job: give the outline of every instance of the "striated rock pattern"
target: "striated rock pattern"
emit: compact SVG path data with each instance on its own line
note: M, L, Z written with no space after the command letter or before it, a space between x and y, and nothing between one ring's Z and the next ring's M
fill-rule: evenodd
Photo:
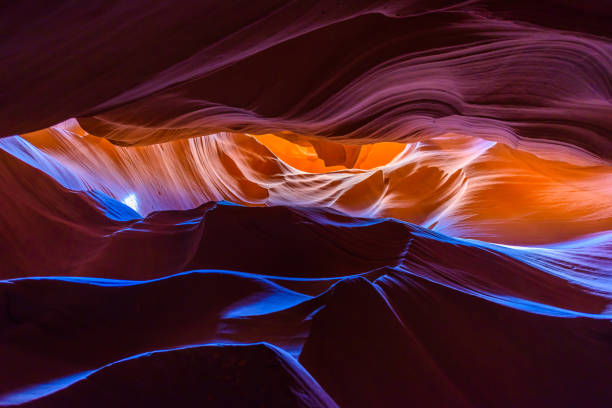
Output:
M444 0L72 1L41 2L26 0L0 6L0 406L47 407L599 407L612 407L612 22L612 2L604 1Z

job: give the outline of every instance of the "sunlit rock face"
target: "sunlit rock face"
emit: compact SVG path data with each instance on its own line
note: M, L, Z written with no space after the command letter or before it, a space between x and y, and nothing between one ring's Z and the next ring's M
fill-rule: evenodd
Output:
M57 407L76 406L467 407L612 407L612 42L612 8L603 2L473 0L469 1L198 1L62 2L39 4L25 0L0 7L0 49L4 70L0 83L0 406Z
M448 235L509 244L550 244L612 229L612 167L597 161L590 162L569 156L566 161L551 160L501 144L466 135L448 134L411 144L386 143L347 145L309 137L290 135L221 133L145 146L121 147L87 133L73 120L45 130L23 135L31 145L29 149L43 152L59 162L87 188L100 191L126 204L143 215L162 210L183 210L196 207L203 202L224 200L247 205L293 205L309 207L329 207L360 217L391 217L417 224Z

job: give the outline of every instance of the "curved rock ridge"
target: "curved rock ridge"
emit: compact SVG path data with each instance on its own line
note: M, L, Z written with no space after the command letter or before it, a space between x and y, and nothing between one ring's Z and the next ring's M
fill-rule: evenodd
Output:
M47 407L265 406L270 407L611 407L612 399L612 6L609 0L578 2L567 0L260 0L212 1L108 0L42 2L25 0L0 4L0 406Z
M203 400L212 395L194 394L195 389L209 389L213 375L250 394L251 381L236 383L235 365L222 363L227 371L209 371L201 353L188 351L154 354L157 358L129 358L136 353L209 342L240 343L271 341L298 357L303 366L336 402L344 406L401 405L409 398L423 406L486 406L494 403L498 406L537 403L572 406L580 400L601 408L612 400L607 386L612 328L609 307L600 314L575 312L507 296L505 302L493 301L485 291L459 290L399 268L384 268L369 277L345 277L316 297L306 296L272 283L277 278L220 271L198 271L147 282L65 277L25 278L1 282L3 335L0 356L2 363L16 369L1 372L0 402L6 404L41 397L64 387L68 387L40 400L41 406L60 406L62 401L81 401L93 392L109 403L117 395L141 401L168 397L181 391L182 398ZM278 381L270 375L260 376L261 387L278 387ZM232 397L220 391L212 394L213 402ZM262 368L245 356L245 366L261 372ZM287 356L290 370L302 369ZM319 406L307 391L309 406ZM505 367L497 376L490 373L495 367ZM223 352L214 354L217 361L225 361ZM168 386L158 397L160 381ZM327 397L310 384L321 400ZM116 394L103 391L112 384ZM280 399L286 391L278 389Z
M189 210L157 211L143 218L126 205L94 190L77 191L65 187L84 188L81 180L52 158L29 148L22 139L4 139L2 153L3 210L0 214L3 238L2 256L5 266L0 276L4 279L39 275L84 276L141 280L159 278L192 269L224 269L274 276L309 278L328 278L361 273L385 266L399 266L432 277L437 276L456 286L480 290L495 288L504 294L519 293L531 300L572 309L572 304L581 305L584 312L593 311L584 300L574 302L565 290L582 287L585 293L609 293L610 231L605 231L569 242L539 247L513 247L451 237L416 225L389 218L355 218L332 209L282 206L250 207L223 202L209 202ZM61 257L55 256L63 248L71 249ZM506 275L513 276L514 281L506 281ZM23 178L30 180L30 184L23 184ZM564 290L564 281L571 281Z
M540 315L505 307L405 272L389 271L372 283L362 278L344 280L334 287L326 307L313 317L310 334L300 356L300 361L340 405L362 407L375 405L400 406L409 399L417 406L486 406L549 405L570 406L581 402L603 407L611 397L604 384L607 380L606 368L610 363L610 320L570 319ZM327 369L329 365L337 368L332 372Z
M291 2L272 0L226 4L220 1L205 3L188 1L180 7L156 0L140 0L132 2L62 2L53 8L28 1L5 6L2 13L3 38L0 48L6 75L2 75L0 136L36 131L74 116L91 133L121 144L148 144L224 131L260 134L284 131L355 141L416 141L450 133L465 134L530 149L543 155L570 149L608 162L612 158L611 111L610 8L599 2L575 3L564 0L548 0L537 4L520 0L429 1L365 0L350 2L307 1ZM29 21L27 30L14 22Z
M50 157L25 149L20 160L3 150L3 192L12 191L2 202L4 280L0 284L2 338L1 364L12 369L1 372L0 391L5 401L65 384L65 380L138 353L211 342L235 343L270 342L294 355L336 403L346 406L401 405L409 398L430 406L515 406L534 402L571 407L581 400L592 406L609 405L607 369L610 363L611 280L612 250L610 232L545 247L513 247L451 237L422 227L392 219L356 218L328 208L286 207L253 207L211 202L194 209L155 212L143 218L118 201L96 191L73 191L61 185L81 182ZM69 400L83 396L76 384L60 394ZM189 384L193 379L183 367L177 376ZM112 371L108 380L122 382L122 374ZM493 367L509 367L497 376L490 374ZM24 187L23 176L31 180L30 189ZM477 378L478 387L465 378Z
M458 271L474 280L466 286L497 287L503 292L517 290L522 293L555 292L556 286L550 280L581 282L579 286L606 293L607 274L610 263L610 230L565 243L539 247L512 247L450 237L441 233L390 218L374 219L352 217L331 209L281 206L249 207L226 203L210 202L189 210L157 211L143 218L127 206L95 190L75 191L65 187L79 187L80 180L51 158L32 149L18 139L4 139L2 153L3 209L0 213L3 237L2 257L5 263L1 278L44 275L86 276L141 280L161 277L198 268L235 270L272 276L329 278L360 273L386 266L400 266L432 276L452 276ZM550 296L542 302L564 307L574 302L561 292L554 302ZM503 282L505 275L500 270L515 277L524 276L530 284ZM454 277L446 279L456 286L463 282ZM64 248L71 248L62 258L55 255ZM40 169L55 173L56 180ZM38 169L24 162L37 163ZM23 178L30 179L30 184L23 184Z
M32 146L19 140L4 139L0 144L4 150L36 166L48 160L42 152L54 158L53 169L63 166L62 174L46 169L55 179L71 189L95 189L130 204L143 215L159 210L190 209L210 200L226 200L247 205L293 205L315 207L331 207L355 216L376 217L392 217L421 225L449 235L512 244L550 244L612 229L612 167L602 164L546 160L532 154L470 136L451 134L412 144L384 143L365 145L344 145L318 139L283 135L218 134L150 146L118 147L86 133L73 120L63 124L23 136Z
M251 345L208 345L156 351L130 357L75 376L63 384L64 388L45 395L24 395L23 398L40 397L26 401L19 406L28 407L86 406L97 407L122 407L145 406L153 407L176 406L195 406L203 403L212 407L244 406L297 407L338 407L335 403L297 361L281 350L271 345L263 343ZM5 397L6 402L19 402L22 393Z

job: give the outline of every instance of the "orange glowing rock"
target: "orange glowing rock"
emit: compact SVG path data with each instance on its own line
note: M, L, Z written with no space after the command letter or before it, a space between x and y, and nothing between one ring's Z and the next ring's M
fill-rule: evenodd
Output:
M567 156L567 161L551 160L501 144L465 135L449 134L409 144L387 142L361 145L350 145L289 133L257 135L221 133L146 146L121 147L87 133L73 120L60 125L22 136L35 146L57 159L82 179L85 184L121 200L137 200L138 209L143 215L158 210L193 208L208 200L226 200L253 206L288 204L302 206L328 206L357 216L392 217L422 225L450 235L514 244L543 244L566 240L612 228L612 167L598 162L585 162L583 158Z

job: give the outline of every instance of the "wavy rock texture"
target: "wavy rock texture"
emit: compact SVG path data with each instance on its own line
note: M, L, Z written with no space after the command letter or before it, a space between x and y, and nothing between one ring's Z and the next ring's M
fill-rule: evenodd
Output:
M355 1L77 1L37 2L28 0L0 6L0 280L0 406L55 407L85 406L516 407L608 407L612 405L612 52L610 2L473 0Z
M326 407L338 407L298 363L279 349L266 344L242 346L216 346L211 345L153 352L135 356L111 364L94 371L86 372L66 383L64 388L48 396L22 405L28 407L84 406L106 407L110 405L119 407L142 406L190 406L204 403L225 406L239 406L244 405L282 407L290 406L305 407L315 406ZM182 376L176 376L175 372L182 372Z
M89 2L83 5L69 1L37 8L32 17L28 1L5 7L2 15L5 38L0 51L10 75L3 75L2 136L39 129L77 115L87 131L123 144L150 143L226 130L260 133L287 131L349 139L406 140L459 132L520 145L549 140L531 148L554 153L561 146L575 146L605 160L612 158L610 135L611 99L609 26L610 10L604 3L580 6L561 0L534 5L521 1L384 1L326 2L242 1L228 4L185 1L180 7L168 2L141 0L132 2ZM13 24L26 18L28 28ZM46 111L32 118L31 112Z
M48 129L23 136L33 147L20 140L6 141L3 145L27 154L36 147L56 160L80 180L74 184L58 178L67 187L97 189L119 200L132 196L144 216L152 211L193 208L208 200L226 200L247 205L289 205L331 207L356 216L392 217L421 225L449 235L513 244L548 244L612 229L612 166L590 162L572 163L542 159L533 154L471 136L448 134L413 144L381 143L366 145L344 145L324 140L292 137L292 142L275 135L218 134L148 146L119 147L85 133L73 120Z

